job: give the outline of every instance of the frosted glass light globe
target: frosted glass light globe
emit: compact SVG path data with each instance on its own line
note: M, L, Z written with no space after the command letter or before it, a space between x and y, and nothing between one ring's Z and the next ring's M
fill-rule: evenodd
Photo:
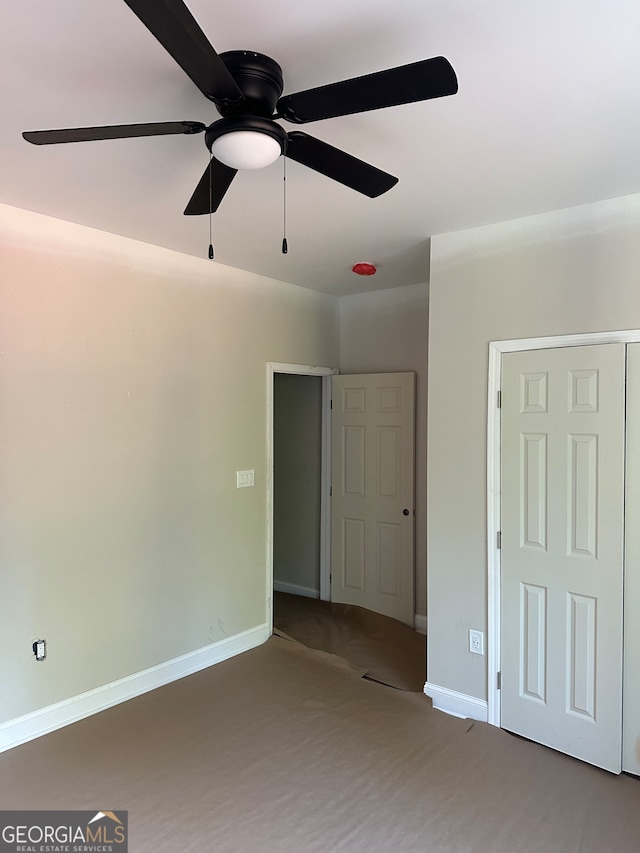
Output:
M281 147L277 140L264 133L250 130L239 130L223 134L213 141L211 149L213 156L222 163L234 169L260 169L276 161L282 152Z

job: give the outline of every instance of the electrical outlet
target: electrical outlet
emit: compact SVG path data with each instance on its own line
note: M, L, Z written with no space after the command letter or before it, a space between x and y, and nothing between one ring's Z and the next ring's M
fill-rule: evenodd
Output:
M35 656L37 661L42 661L46 658L47 654L46 645L46 640L43 639L35 641L32 645L32 651Z
M472 653L482 655L484 654L484 637L482 632L475 630L469 630L469 651Z

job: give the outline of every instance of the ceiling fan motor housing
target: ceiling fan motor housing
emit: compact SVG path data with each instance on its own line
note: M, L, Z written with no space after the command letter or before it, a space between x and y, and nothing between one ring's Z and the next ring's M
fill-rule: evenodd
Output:
M237 104L217 104L217 109L224 118L240 115L255 115L269 118L273 115L278 100L283 90L283 76L281 68L274 60L265 55L248 51L230 51L219 54L220 58L234 79L244 96L244 100Z

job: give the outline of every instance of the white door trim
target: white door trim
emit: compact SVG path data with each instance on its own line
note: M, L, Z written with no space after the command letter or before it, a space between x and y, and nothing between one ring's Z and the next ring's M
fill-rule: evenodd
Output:
M330 600L330 477L331 470L330 425L331 376L339 372L338 368L271 362L266 365L267 371L267 400L266 485L267 490L266 503L267 508L266 531L267 608L266 621L270 627L273 623L273 529L274 519L273 490L274 444L273 439L274 417L274 377L275 373L315 376L320 376L322 380L321 494L320 527L320 599Z
M640 342L640 330L616 331L497 341L489 342L488 402L487 411L487 584L488 595L487 654L487 722L498 727L501 723L500 694L497 683L501 660L500 637L501 614L500 607L501 552L498 547L498 534L500 530L501 506L501 450L500 411L498 407L498 394L500 387L503 354L517 351L614 343L629 343Z

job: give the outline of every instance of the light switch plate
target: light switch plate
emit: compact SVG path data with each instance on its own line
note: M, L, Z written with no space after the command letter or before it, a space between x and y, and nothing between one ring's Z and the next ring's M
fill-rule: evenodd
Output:
M236 482L237 488L250 487L254 487L254 471L252 468L251 470L237 471L236 474Z

